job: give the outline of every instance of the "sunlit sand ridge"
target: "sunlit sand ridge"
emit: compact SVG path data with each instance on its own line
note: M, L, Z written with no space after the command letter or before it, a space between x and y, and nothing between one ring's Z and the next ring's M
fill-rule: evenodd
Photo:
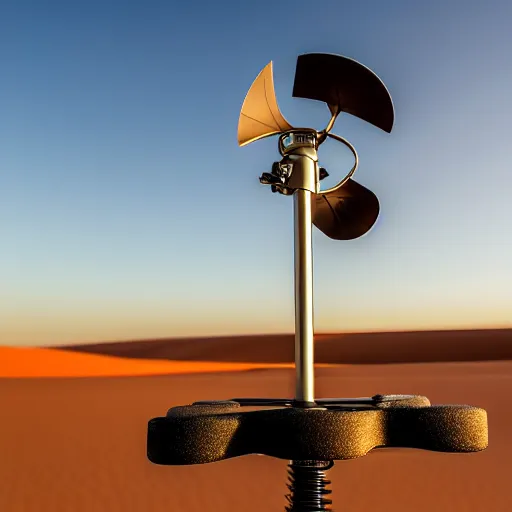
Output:
M0 377L91 377L223 372L231 372L270 368L292 368L294 359L294 344L293 335L269 335L262 335L180 339L168 339L77 345L55 348L26 348L0 347ZM413 363L512 360L512 329L389 333L315 334L315 360L317 367L345 364Z
M229 372L268 368L291 368L292 364L286 363L278 364L262 363L244 363L197 361L178 361L126 358L102 355L71 352L57 349L0 347L0 377L21 378L48 377L86 377L131 376L221 372Z

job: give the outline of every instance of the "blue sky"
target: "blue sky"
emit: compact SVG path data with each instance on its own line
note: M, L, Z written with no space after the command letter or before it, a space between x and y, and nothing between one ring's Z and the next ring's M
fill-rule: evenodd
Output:
M291 97L297 55L312 52L337 53L356 59L376 72L386 84L394 100L396 121L391 135L348 115L339 118L333 131L350 139L360 154L360 166L354 178L375 192L381 201L381 216L371 233L353 242L336 242L314 232L316 330L323 331L397 330L512 325L512 175L510 162L512 66L512 5L508 2L274 2L62 1L4 1L0 9L0 220L0 344L38 345L151 337L293 331L293 268L292 201L259 184L258 176L279 158L275 137L239 149L236 137L239 112L247 90L261 69L272 59L279 108L291 124L323 129L329 115L323 103ZM319 156L333 183L351 166L348 151L326 142Z

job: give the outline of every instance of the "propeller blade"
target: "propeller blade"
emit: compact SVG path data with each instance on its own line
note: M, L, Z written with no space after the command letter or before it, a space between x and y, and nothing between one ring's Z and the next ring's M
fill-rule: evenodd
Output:
M342 111L360 118L387 132L391 132L394 120L394 110L391 97L385 85L375 73L365 66L354 60L346 57L330 54L311 53L298 56L293 92L292 96L326 102L333 115Z
M337 189L326 194L319 193L314 195L312 203L312 210L313 224L329 238L337 240L352 240L360 237L369 231L375 223L379 214L379 202L375 194L368 189L349 178L346 183Z
M251 86L247 94L242 107L239 119L238 130L238 140L239 146L244 146L256 140L279 133L290 130L293 128L286 120L281 113L278 106L274 87L272 62L270 62L260 73Z

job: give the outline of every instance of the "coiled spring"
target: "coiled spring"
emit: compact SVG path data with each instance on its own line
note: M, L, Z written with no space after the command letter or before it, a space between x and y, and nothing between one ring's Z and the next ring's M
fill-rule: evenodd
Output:
M289 504L286 508L286 512L320 512L331 511L332 500L325 498L325 495L331 494L332 490L326 488L331 482L325 478L325 471L333 467L334 462L318 461L292 461L288 467L289 483L287 486L291 493L285 496Z

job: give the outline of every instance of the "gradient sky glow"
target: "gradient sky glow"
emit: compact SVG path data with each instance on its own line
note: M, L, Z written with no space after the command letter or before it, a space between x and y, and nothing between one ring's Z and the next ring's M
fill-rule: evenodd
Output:
M512 79L512 3L507 1L451 2L442 1L290 2L61 1L2 1L0 22L0 344L37 345L155 337L294 331L292 201L259 184L258 176L279 158L275 137L238 149L236 135L239 112L246 92L261 69L272 59L279 108L291 124L323 128L329 117L325 104L291 97L297 55L312 52L338 53L360 61L378 74L391 92L397 121L390 135L346 114L339 117L334 132L349 138L361 155L355 179L378 194L382 214L371 233L353 242L336 242L314 232L316 330L322 331L391 330L494 326L512 326L512 174L511 163ZM331 175L323 186L333 185L350 164L349 152L328 141L319 156Z

